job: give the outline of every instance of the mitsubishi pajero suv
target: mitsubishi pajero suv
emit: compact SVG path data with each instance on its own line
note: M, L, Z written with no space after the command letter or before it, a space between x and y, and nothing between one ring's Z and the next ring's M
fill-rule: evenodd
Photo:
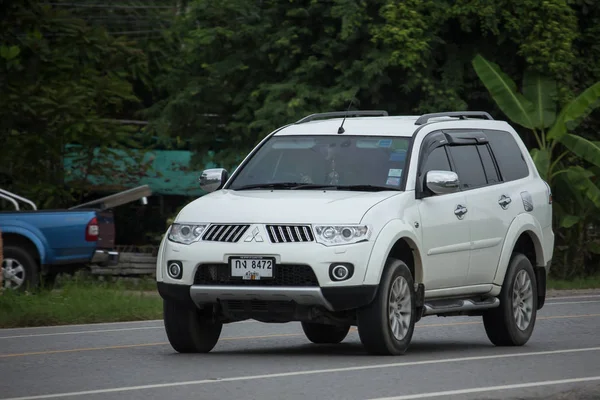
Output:
M507 122L495 120L486 112L449 112L412 116L390 116L384 111L344 111L310 115L269 134L248 154L231 176L223 169L206 169L200 179L202 188L209 193L186 205L166 233L159 250L156 269L157 288L164 301L164 322L169 341L177 352L210 352L219 340L223 324L250 319L267 323L299 321L308 340L315 343L338 343L344 340L352 326L356 326L362 344L370 354L404 355L410 344L416 323L424 316L481 316L490 342L498 346L521 346L529 340L535 325L537 311L544 306L547 276L553 254L552 197L549 186L541 179L523 141Z

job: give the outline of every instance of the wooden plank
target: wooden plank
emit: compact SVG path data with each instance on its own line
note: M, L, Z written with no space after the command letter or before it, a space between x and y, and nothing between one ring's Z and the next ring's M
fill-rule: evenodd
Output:
M119 263L115 266L102 267L95 265L91 266L91 271L93 275L111 275L115 276L130 275L150 275L155 276L156 270L156 265L157 257L149 254L137 253L121 253L119 256Z

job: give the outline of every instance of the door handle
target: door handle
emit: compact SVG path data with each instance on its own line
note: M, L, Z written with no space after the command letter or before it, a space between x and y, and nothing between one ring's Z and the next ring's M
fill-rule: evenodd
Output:
M467 208L459 204L455 209L454 212L458 219L462 219L467 212L468 211Z
M507 209L508 206L511 202L511 198L503 194L498 201L499 205L504 209Z

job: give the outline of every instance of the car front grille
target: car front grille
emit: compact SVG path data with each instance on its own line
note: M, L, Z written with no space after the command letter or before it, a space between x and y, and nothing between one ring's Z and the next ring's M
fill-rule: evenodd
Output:
M249 224L214 224L209 226L209 227L203 235L201 240L208 241L225 242L234 243L239 241L243 234L247 231L250 226Z
M259 280L244 280L239 277L231 277L229 264L203 264L199 265L195 274L194 284L201 285L259 286L270 286L305 287L318 286L318 281L314 272L310 266L302 264L276 264L273 269L273 278L263 278Z
M267 225L266 227L270 241L273 243L308 242L314 241L314 236L310 226L306 225Z

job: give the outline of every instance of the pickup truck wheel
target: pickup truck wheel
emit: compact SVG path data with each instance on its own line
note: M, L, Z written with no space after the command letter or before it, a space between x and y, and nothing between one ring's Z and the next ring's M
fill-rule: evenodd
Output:
M171 345L178 353L208 353L214 348L218 341L222 330L222 323L212 321L207 317L203 316L198 309L184 306L175 301L163 300L164 322L167 335Z
M374 354L389 355L402 355L407 351L413 336L416 317L416 300L413 277L407 265L398 259L389 258L386 264L376 296L372 303L357 312L359 338L367 351Z
M20 291L24 291L28 289L37 288L39 281L39 275L38 266L34 258L24 249L17 246L5 245L3 251L2 274L3 272L3 285L4 289Z
M486 311L483 316L484 328L489 339L495 346L522 346L528 341L532 334L535 324L537 313L537 288L534 271L531 262L525 255L516 252L512 255L499 298L501 306Z
M318 344L336 344L342 342L347 335L350 329L350 325L345 326L341 326L328 325L316 323L302 322L302 328L307 338L312 342Z

